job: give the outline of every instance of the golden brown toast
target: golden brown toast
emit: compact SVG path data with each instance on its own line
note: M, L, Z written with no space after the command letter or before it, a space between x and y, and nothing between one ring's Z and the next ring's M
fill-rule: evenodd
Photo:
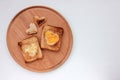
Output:
M37 26L38 24L38 28L39 27L46 22L46 18L43 16L44 17L34 16L34 21L36 24Z
M58 51L60 48L63 34L63 29L64 28L58 27L47 25L48 26L44 26L42 31L41 44L41 48L50 50L54 51Z
M27 34L36 34L37 32L37 28L35 24L34 23L30 23L29 27L26 31Z
M38 59L42 58L42 54L39 44L37 37L33 36L28 38L27 38L18 43L18 44L22 50L22 54L25 60L25 62L31 62Z

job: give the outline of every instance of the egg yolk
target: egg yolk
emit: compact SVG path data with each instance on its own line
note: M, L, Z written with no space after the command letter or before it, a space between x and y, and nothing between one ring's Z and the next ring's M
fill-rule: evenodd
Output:
M55 33L51 31L47 31L45 34L45 39L47 40L47 44L52 45L56 44L59 40L59 38L58 34Z

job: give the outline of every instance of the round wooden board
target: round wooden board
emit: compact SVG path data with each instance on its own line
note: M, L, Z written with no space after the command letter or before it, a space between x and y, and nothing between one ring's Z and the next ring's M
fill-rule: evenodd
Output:
M50 71L56 68L57 68L64 63L69 56L72 48L73 40L72 33L70 27L67 22L59 13L52 9L44 6L34 6L27 8L19 12L12 20L9 26L7 33L7 45L10 52L15 61L23 67L29 70L36 72L43 72ZM18 47L18 42L24 40L22 39L26 38L30 36L25 33L26 29L28 29L29 25L33 20L34 15L35 16L41 16L39 17L45 16L47 18L47 22L40 27L38 27L38 33L35 35L38 37L39 43L40 41L42 29L43 26L49 24L47 25L51 25L61 27L64 29L64 34L63 34L61 46L59 51L53 52L55 51L43 50L42 49L43 57L44 55L43 59L40 59L29 63L25 63L24 59L22 55L22 52L19 46Z

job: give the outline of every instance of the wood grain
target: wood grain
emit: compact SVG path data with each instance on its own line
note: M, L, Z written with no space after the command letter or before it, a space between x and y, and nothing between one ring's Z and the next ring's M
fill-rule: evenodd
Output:
M26 69L36 72L43 72L50 71L56 68L57 68L65 62L70 54L72 48L73 40L72 33L70 27L67 22L59 13L52 9L44 6L34 6L27 8L21 11L14 17L10 23L9 28L8 26L7 37L7 45L10 52L10 53L16 62ZM43 26L49 24L47 25L51 25L61 27L64 29L64 33L62 38L62 42L60 50L56 52L47 50L42 50L43 55L44 55L43 59L40 59L30 63L25 63L24 59L22 55L22 52L19 46L18 47L18 42L29 36L25 33L26 29L28 29L30 23L33 22L33 16L41 16L39 17L45 16L47 18L47 22L40 27L38 27L38 33L34 35L38 37L40 43L42 28Z

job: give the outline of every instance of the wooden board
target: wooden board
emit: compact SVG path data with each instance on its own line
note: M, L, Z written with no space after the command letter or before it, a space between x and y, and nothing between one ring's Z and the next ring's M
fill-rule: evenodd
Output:
M36 72L43 72L50 71L56 68L57 68L64 63L69 56L72 48L73 40L72 33L70 27L67 22L59 13L52 9L44 6L34 6L27 8L19 12L12 20L9 26L7 33L7 45L10 52L15 61L23 67L29 70ZM33 21L33 16L41 16L39 17L45 16L47 18L47 22L40 27L38 29L38 33L35 35L39 38L39 42L41 38L41 31L43 26L49 24L47 25L51 25L61 27L64 29L64 34L63 34L61 47L59 51L55 52L47 50L42 50L43 55L44 55L43 59L37 60L33 62L29 63L25 63L24 59L22 55L22 52L19 46L18 47L18 42L29 36L25 33L26 29L28 29L29 24Z

